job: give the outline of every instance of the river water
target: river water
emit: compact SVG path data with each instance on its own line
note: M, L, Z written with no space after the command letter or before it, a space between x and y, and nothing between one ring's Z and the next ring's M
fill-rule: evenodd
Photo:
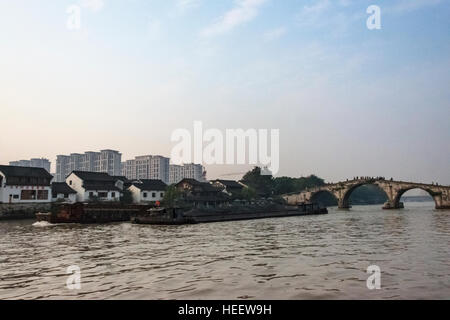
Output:
M329 215L270 219L183 226L149 226L124 223L101 225L64 225L41 227L32 226L34 221L0 222L0 299L210 299L378 299L382 298L399 299L450 299L450 211L434 211L432 203L406 203L404 210L384 211L378 206L356 206L348 211L331 208ZM366 285L367 267L375 264L381 268L381 290L369 290ZM74 265L80 268L81 290L69 290L66 285L68 267Z

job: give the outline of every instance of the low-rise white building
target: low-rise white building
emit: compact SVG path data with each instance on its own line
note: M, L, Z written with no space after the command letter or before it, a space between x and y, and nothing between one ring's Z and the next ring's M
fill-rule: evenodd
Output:
M132 193L133 203L137 204L146 203L154 203L158 201L162 201L166 190L167 186L163 181L159 180L146 180L144 179L132 184L128 189Z
M51 181L53 177L48 171L43 168L24 167L14 166L8 166L0 165L0 203L46 203L51 202Z
M106 173L89 172L79 171L73 171L66 179L66 184L76 192L76 202L87 202L96 199L103 201L120 201L123 188L123 181L117 179Z
M55 182L53 183L52 184L52 200L53 202L60 201L71 203L75 203L77 199L77 192L68 186L66 182Z

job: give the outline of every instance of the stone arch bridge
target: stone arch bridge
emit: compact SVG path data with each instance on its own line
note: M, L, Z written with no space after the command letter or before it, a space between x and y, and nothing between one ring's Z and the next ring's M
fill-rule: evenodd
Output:
M388 200L383 207L385 209L394 209L403 208L403 205L400 201L401 196L406 192L413 189L421 189L429 193L433 198L436 205L436 209L450 209L450 186L443 186L432 184L427 184L389 180L382 178L359 178L332 184L328 184L318 187L307 189L301 192L294 193L283 195L283 197L289 204L306 203L314 202L315 197L324 192L332 194L337 200L339 208L350 208L349 198L353 191L357 188L364 185L376 185L386 193Z

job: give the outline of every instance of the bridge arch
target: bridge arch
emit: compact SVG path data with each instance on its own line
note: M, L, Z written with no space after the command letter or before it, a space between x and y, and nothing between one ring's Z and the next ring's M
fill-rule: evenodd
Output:
M310 202L316 202L320 204L324 204L328 206L329 205L328 202L332 202L331 201L335 203L335 205L339 205L339 200L337 196L331 191L326 189L318 190L319 191L312 193L312 194L310 198ZM324 197L328 197L328 199L326 198ZM327 202L327 203L323 203L323 202Z
M409 186L411 187L401 189L398 191L394 197L393 201L395 208L399 208L400 206L400 201L402 196L407 192L411 190L419 189L424 191L428 193L432 198L435 203L435 207L438 208L439 206L439 204L436 198L436 193L429 189L421 186Z
M350 198L354 191L359 188L363 186L367 186L372 185L370 186L375 186L385 194L386 198L386 200L389 200L389 194L387 190L386 190L381 186L374 180L369 180L367 181L363 181L359 183L352 185L347 189L345 190L343 195L341 199L341 202L339 206L341 208L350 208Z

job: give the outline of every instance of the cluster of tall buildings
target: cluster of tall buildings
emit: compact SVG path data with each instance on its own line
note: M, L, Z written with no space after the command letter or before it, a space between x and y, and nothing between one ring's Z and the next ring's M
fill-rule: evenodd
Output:
M139 156L134 159L126 161L122 165L122 170L121 175L131 180L142 179L162 180L165 183L169 183L169 175L170 159L162 156L156 156L148 155L146 156Z
M122 163L122 170L121 175L131 180L142 179L147 179L160 180L167 184L174 184L179 182L185 178L191 178L200 181L206 181L206 174L205 169L202 165L198 164L170 165L170 159L162 156L156 156L148 155L146 156L140 156Z
M191 178L200 181L206 181L206 175L205 168L201 165L197 164L171 165L169 158L157 155L138 156L131 160L122 161L122 154L114 150L102 150L99 152L74 153L69 155L58 155L56 161L56 167L55 182L63 182L72 171L100 172L107 173L112 176L123 176L130 180L140 180L145 179L156 180L160 180L167 184L172 184L177 183L185 178ZM51 171L49 166L48 171Z
M48 159L42 158L32 158L34 159L26 160L13 161L9 162L10 167L11 166L28 167L39 168L43 168L47 170L47 172L50 172L51 163Z
M101 172L106 173L112 176L119 176L121 173L121 159L122 155L120 152L113 150L102 150L99 152L86 152L83 154L77 153L73 153L69 155L58 155L56 161L56 167L55 182L63 182L69 174L73 171Z

